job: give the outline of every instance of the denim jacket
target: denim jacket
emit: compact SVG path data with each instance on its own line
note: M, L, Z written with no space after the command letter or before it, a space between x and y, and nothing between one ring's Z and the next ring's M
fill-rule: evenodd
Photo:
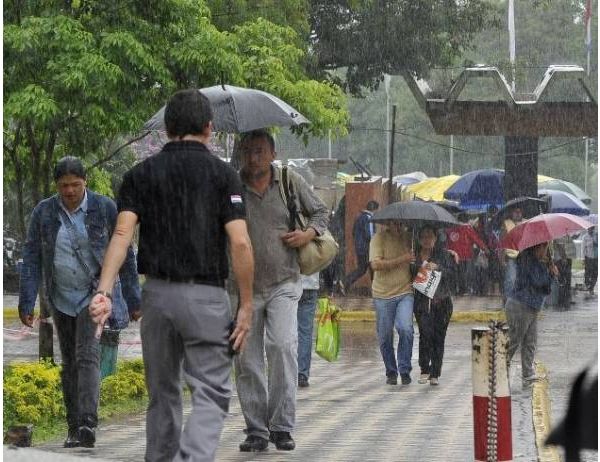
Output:
M527 306L535 310L540 310L543 306L546 297L550 294L551 290L552 277L547 266L536 258L525 254L520 254L517 260L517 276L513 293L510 297Z
M61 223L59 216L59 196L55 195L40 202L33 210L23 253L23 265L20 277L19 314L32 314L40 285L43 284L46 303L49 303L48 296L52 287L54 264L54 255L57 236ZM117 211L115 203L109 198L87 190L88 208L85 220L86 229L94 256L101 265L116 223ZM112 329L122 329L127 327L130 313L140 308L141 296L135 256L132 246L130 247L113 291L113 310L109 323Z

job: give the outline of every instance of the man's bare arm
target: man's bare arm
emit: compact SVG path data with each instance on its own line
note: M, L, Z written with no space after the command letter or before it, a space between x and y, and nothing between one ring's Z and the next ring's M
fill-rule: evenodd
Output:
M236 326L230 338L234 342L233 349L238 350L243 349L249 331L251 326L253 310L252 304L253 292L254 266L254 261L251 242L248 234L246 222L240 219L229 221L224 227L228 236L232 263L232 267L239 289L239 300L240 304L236 321Z
M111 294L118 273L125 260L128 249L132 241L138 218L136 214L130 211L126 211L118 214L115 228L109 245L105 253L98 287L98 291L105 291ZM90 313L94 321L101 325L110 317L112 306L112 302L102 295L98 294L92 298L90 305Z

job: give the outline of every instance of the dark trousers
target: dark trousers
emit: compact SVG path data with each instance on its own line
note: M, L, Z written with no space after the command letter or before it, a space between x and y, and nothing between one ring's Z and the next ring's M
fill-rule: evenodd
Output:
M593 292L595 286L597 281L598 269L598 258L591 258L585 257L585 272L584 279L586 288L591 292Z
M346 277L345 285L348 289L361 277L366 273L369 268L369 259L368 254L357 254L357 268Z
M571 289L572 267L572 259L562 259L555 263L559 271L558 282L559 282L558 303L559 308L569 309L571 300Z
M422 374L429 374L429 376L437 378L441 375L441 371L444 352L444 347L447 330L453 310L453 305L450 297L442 299L437 303L430 303L428 297L418 295L415 297L414 312L419 330L419 364Z
M456 291L457 295L462 295L468 293L471 285L470 281L471 275L470 266L471 268L471 261L463 261L465 260L459 262L458 269L458 273Z
M86 307L75 317L69 316L54 308L53 313L54 324L56 328L61 352L62 362L61 378L67 422L70 429L75 429L82 425L96 428L98 420L97 413L99 396L100 378L100 351L99 340L95 338L96 325L92 320Z

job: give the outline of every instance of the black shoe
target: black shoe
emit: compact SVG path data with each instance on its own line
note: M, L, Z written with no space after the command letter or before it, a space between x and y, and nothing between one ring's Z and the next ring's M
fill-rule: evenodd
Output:
M397 376L388 376L386 380L386 384L391 385L397 385Z
M80 426L78 432L80 445L81 447L92 448L94 447L96 439L95 433L95 429L91 427L85 426Z
M268 440L264 439L264 438L252 435L249 435L239 446L240 452L255 452L264 451L268 449Z
M411 378L409 374L401 374L401 381L402 385L408 385L412 382Z
M299 374L298 377L298 387L302 388L309 387L309 383L308 378L303 375Z
M295 449L295 443L289 432L277 431L271 431L269 440L274 443L277 449L280 450L290 451Z
M79 447L80 445L78 430L74 428L68 430L68 435L64 443L64 448L72 448Z

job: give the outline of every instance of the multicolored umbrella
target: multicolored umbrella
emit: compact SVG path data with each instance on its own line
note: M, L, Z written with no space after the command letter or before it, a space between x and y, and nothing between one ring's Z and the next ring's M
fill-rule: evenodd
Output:
M551 241L584 230L593 226L589 221L571 214L561 213L549 213L540 215L524 221L517 225L501 239L499 246L502 248L512 249L521 251L539 244Z

